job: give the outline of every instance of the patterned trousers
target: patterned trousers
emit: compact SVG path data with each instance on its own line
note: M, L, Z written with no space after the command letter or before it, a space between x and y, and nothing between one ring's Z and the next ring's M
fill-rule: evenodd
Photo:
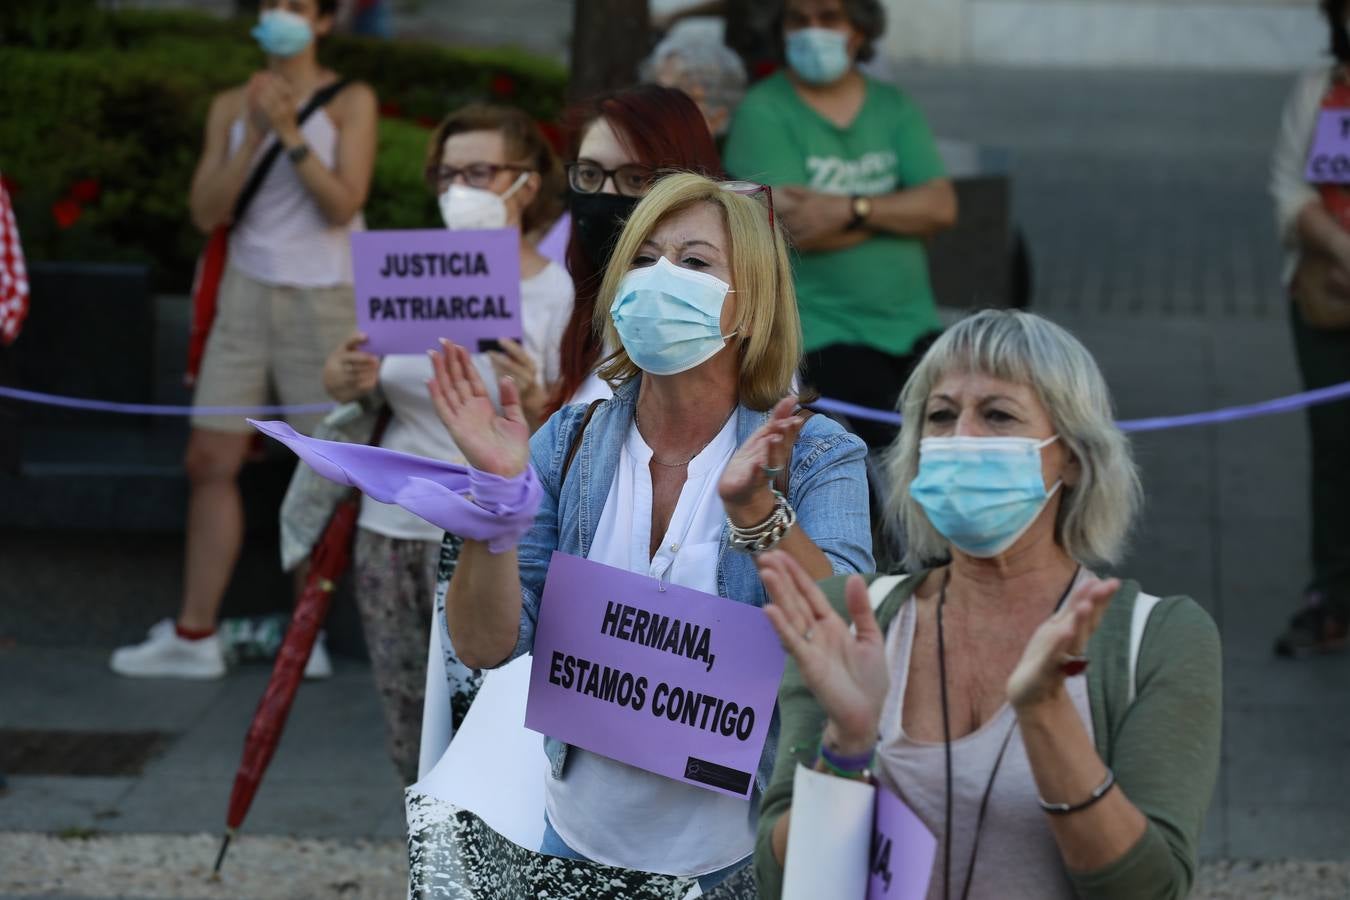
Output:
M447 584L457 562L462 540L449 534L442 543L392 538L358 527L353 556L357 606L361 616L374 679L386 723L388 751L405 783L416 782L425 687L427 649L432 627L444 627L443 588L438 590L438 579L443 576ZM447 648L446 665L454 708L453 721L457 729L481 680L481 674L468 670ZM443 646L450 643L443 634Z

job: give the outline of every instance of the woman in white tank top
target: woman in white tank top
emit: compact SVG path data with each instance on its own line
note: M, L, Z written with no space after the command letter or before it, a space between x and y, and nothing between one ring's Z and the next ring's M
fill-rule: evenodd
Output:
M439 198L443 218L450 229L514 228L520 232L522 345L506 340L501 352L475 354L472 360L495 395L499 375L510 375L519 387L527 417L536 428L549 390L559 377L559 343L573 304L573 286L568 272L542 255L526 237L558 214L562 189L562 168L542 133L524 112L506 107L470 106L452 113L432 136L426 166L427 182ZM447 582L459 555L460 539L402 509L363 497L354 552L356 597L385 714L390 754L407 784L417 779L429 627L444 628L443 596L433 599L439 569ZM392 414L380 445L422 457L463 461L463 457L437 417L425 384L434 374L426 354L377 357L359 350L365 336L356 334L332 353L325 368L325 383L332 398L346 402L377 391ZM449 733L458 727L482 679L455 658L445 631L441 631L451 701ZM432 327L425 336L428 348L441 336Z
M339 86L321 109L300 124L298 112L315 94L339 84L339 76L318 64L315 42L333 28L337 0L262 0L260 20L252 33L266 55L266 64L243 85L222 92L213 99L189 198L192 221L206 234L230 227L228 258L193 400L197 407L254 407L275 399L287 405L325 402L320 372L327 353L354 325L347 232L359 226L371 178L376 144L377 104L372 89L358 82ZM236 479L254 436L243 416L194 415L184 464L190 485L185 578L178 617L152 628L148 641L114 652L112 669L128 676L218 678L226 671L216 628L219 609L243 540L243 510ZM262 156L279 143L281 150L239 221L231 221L241 192ZM288 417L298 430L309 431L318 415Z

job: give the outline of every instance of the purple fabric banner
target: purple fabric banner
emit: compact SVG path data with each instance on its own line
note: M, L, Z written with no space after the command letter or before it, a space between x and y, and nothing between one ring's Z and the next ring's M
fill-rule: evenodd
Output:
M1305 179L1312 184L1350 184L1350 109L1323 109L1319 115L1305 170Z
M335 482L356 488L377 501L395 504L437 526L463 537L487 542L493 554L512 549L533 523L543 492L532 467L511 480L490 474L463 465L439 461L367 445L314 439L299 434L283 422L248 420L256 429L286 445L321 476Z
M538 252L556 263L565 270L567 269L566 254L570 241L571 227L572 223L570 212L564 212L536 246Z
M591 751L691 785L748 799L770 724L786 655L761 609L676 585L660 585L655 579L555 551L551 559L537 623L525 724L528 728Z
M475 352L491 348L501 337L521 341L519 235L515 229L480 231L433 230L352 232L351 236L357 327L370 338L363 349L375 354L421 353L437 347L437 338L445 337Z
M922 900L926 897L938 841L915 813L896 795L886 787L877 785L872 844L869 856L870 871L867 895L867 900Z

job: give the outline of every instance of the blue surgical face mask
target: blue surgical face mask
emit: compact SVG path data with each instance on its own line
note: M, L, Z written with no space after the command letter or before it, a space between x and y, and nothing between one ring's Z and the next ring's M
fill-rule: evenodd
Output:
M954 546L968 555L983 558L993 557L1009 549L1035 521L1060 485L1059 480L1047 491L1043 481L1040 449L1058 439L1057 435L1045 440L1011 437L956 437L924 438L920 443L919 472L909 486L910 496L922 507L931 525Z
M805 82L816 85L830 84L842 77L850 68L852 61L847 47L848 35L832 29L818 28L804 28L786 33L786 58L791 69Z
M727 284L714 276L676 266L663 256L656 264L627 272L621 282L610 313L625 351L638 368L653 375L671 375L689 370L714 356L733 335L722 335L720 321L726 295L732 292Z
M251 34L267 54L282 58L292 57L304 50L313 40L313 31L308 21L302 16L287 10L273 9L262 13L258 24L252 29Z

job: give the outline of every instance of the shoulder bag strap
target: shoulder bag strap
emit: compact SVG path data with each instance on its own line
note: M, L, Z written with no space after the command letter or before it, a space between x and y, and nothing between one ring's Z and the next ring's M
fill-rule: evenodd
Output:
M250 174L235 203L230 224L237 223L241 219L261 187L262 182L282 150L281 142L275 139L259 160ZM297 124L301 125L316 112L330 101L351 82L351 78L339 80L315 92L297 115Z
M1151 614L1161 598L1140 592L1136 597L1131 620L1128 664L1128 703L1133 704L1137 694L1137 667L1144 632Z
M566 456L559 481L560 486L564 480L578 451L586 429L596 410L604 402L603 398L591 402L573 439Z
M876 613L889 595L898 585L908 577L905 573L896 575L884 575L877 578L868 586L869 601L874 614Z

